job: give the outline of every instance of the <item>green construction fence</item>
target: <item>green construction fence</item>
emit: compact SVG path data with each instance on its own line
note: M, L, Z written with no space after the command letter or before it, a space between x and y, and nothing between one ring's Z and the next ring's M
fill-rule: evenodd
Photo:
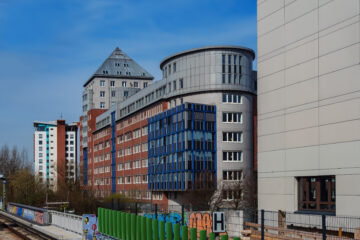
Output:
M138 216L134 214L107 209L102 208L98 208L98 225L100 233L115 239L128 240L199 240L211 240L216 238L214 233L207 234L206 230L201 230L199 231L195 228L188 229L188 226L180 226L180 224L165 223L164 221L161 221L142 216ZM227 235L222 235L220 240L225 240L229 239ZM240 238L232 238L235 240L240 240Z

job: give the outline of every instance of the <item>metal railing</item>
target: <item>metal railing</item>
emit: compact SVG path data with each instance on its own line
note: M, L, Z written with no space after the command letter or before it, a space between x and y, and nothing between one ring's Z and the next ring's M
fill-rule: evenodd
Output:
M49 211L52 220L51 224L58 227L68 231L70 231L81 235L82 233L82 216L66 213L50 210Z

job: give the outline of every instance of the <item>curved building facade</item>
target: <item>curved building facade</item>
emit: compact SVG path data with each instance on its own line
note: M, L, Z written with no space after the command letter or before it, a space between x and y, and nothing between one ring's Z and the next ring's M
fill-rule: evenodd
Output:
M212 47L205 47L182 52L168 57L161 62L160 67L163 72L163 80L166 84L169 109L183 102L202 103L216 106L216 125L217 151L216 156L217 160L216 173L218 181L224 179L224 173L228 175L232 172L241 170L243 174L252 170L254 155L253 139L254 127L253 123L254 109L254 97L256 94L256 79L253 70L254 51L246 48L233 46L216 46ZM236 154L237 160L233 159Z
M152 83L114 106L96 118L96 128L92 134L95 141L101 140L94 145L105 144L111 157L103 157L108 160L87 165L87 169L111 167L109 173L92 174L93 183L105 178L108 184L96 188L104 189L105 195L114 192L127 193L130 185L132 189L139 189L140 193L136 196L142 199L167 201L169 199L179 203L180 197L175 192L189 191L194 188L197 173L208 169L218 182L232 182L241 180L243 176L252 174L254 163L254 117L256 109L256 75L252 65L255 55L251 49L235 46L211 46L181 52L166 58L159 64L163 74L163 79ZM234 199L234 192L226 191L222 195L227 199ZM114 140L114 147L105 143ZM141 167L132 167L140 165L136 161L141 161Z

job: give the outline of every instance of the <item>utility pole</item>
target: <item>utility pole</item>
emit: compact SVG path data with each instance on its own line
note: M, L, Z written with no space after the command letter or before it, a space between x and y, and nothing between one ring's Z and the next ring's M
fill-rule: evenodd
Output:
M6 203L6 178L2 175L0 175L0 179L2 182L3 189L2 198L2 210L5 211Z

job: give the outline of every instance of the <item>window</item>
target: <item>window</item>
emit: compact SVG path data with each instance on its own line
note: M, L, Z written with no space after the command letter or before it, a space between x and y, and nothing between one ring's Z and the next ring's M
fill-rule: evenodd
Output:
M336 185L335 176L315 176L311 177L301 177L297 178L298 184L298 209L308 211L335 212L336 208L336 194L335 189Z
M183 79L182 77L179 81L179 86L181 90L183 87Z
M144 136L148 134L148 130L146 125L145 127L142 128L142 136Z
M122 83L122 87L126 87L127 84L126 81L123 81Z
M171 91L171 83L168 83L168 87L170 93Z
M118 150L118 157L120 157L124 155L124 153L123 149L119 149L121 150Z
M124 136L122 135L120 135L117 137L118 141L117 139L118 143L118 144L123 142L124 140Z
M110 86L114 87L115 85L115 81L110 81Z
M123 177L119 177L117 181L118 184L123 184L124 182L123 181Z
M44 155L41 153L39 153L39 157L42 157Z
M39 134L39 139L42 139L43 135L41 134Z
M41 147L39 147L39 151L42 151L44 149Z
M43 170L43 166L39 166L39 170Z
M146 82L143 83L143 88L146 88L148 85L148 83Z
M105 97L105 91L100 91L100 97Z
M228 162L241 162L242 160L242 152L240 151L223 151L223 161Z
M170 76L171 72L171 65L170 63L168 67L169 72L168 72Z
M238 199L242 199L242 195L241 190L222 190L222 198L225 200L231 200Z
M100 108L103 109L105 108L105 102L100 102Z
M134 82L134 87L137 88L138 86L138 82Z
M237 170L233 171L223 171L223 180L228 181L237 181L242 179L242 171L240 170Z
M100 80L100 86L105 86L105 80Z
M125 179L125 184L130 184L131 182L131 176L126 176Z
M176 70L176 63L173 63L173 71L175 74Z
M241 105L242 101L242 96L241 94L237 94L223 93L222 96L222 102L225 103L240 103Z
M141 129L137 129L133 131L133 139L140 137L141 137Z
M173 90L175 91L177 87L176 85L176 81L177 80L173 81Z
M115 97L116 91L112 90L114 91L111 91L111 97Z
M131 169L131 162L126 162L125 165L125 170Z
M142 167L145 167L143 168L148 167L148 159L143 159L142 162Z
M222 122L225 123L242 123L242 113L223 113Z
M226 142L242 142L242 132L223 132L223 141Z

